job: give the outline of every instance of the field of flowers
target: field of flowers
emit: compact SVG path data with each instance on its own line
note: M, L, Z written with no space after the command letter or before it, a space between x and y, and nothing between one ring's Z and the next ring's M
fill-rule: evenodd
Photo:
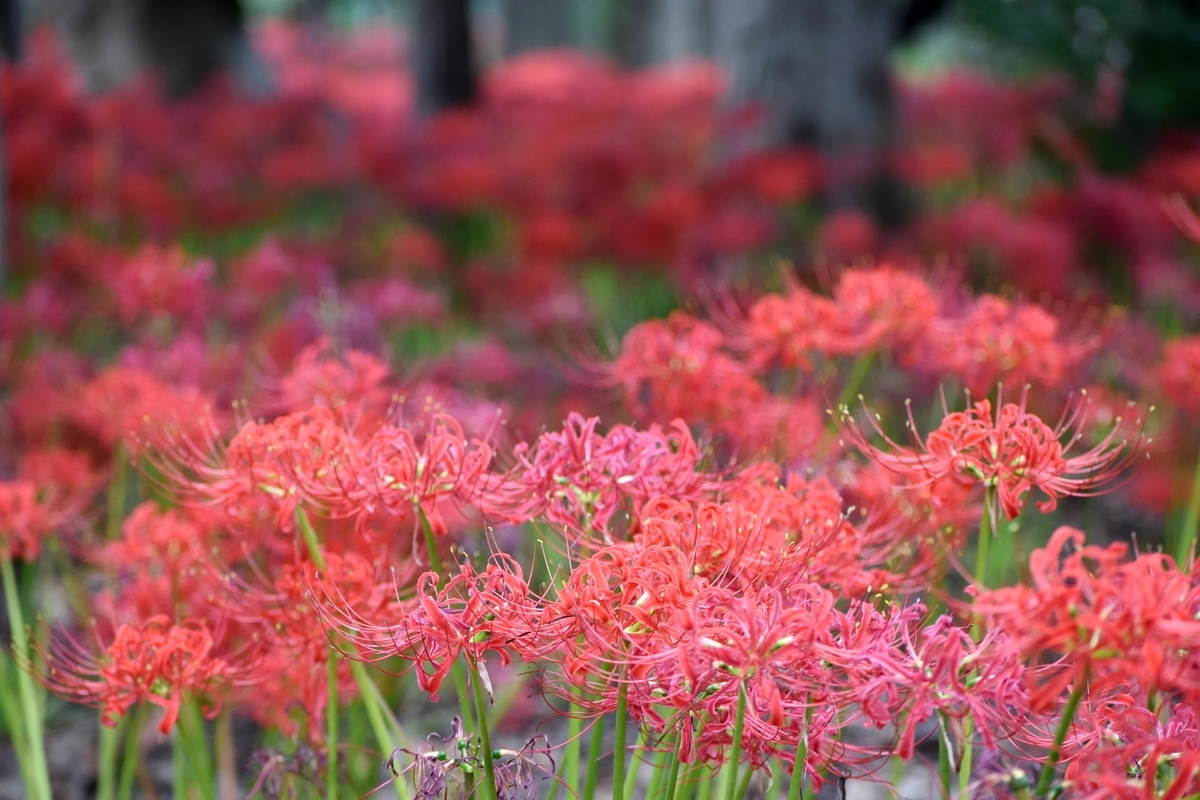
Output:
M270 97L246 97L217 81L186 100L164 103L149 82L87 98L53 37L36 35L24 63L0 75L8 191L7 265L0 314L0 561L10 646L0 656L0 720L29 800L65 797L81 772L99 800L293 798L721 800L836 797L870 783L887 786L922 764L939 798L1200 799L1200 567L1193 566L1200 509L1200 334L1200 163L1200 132L1175 132L1135 171L1105 173L1079 130L1106 122L1112 100L1052 78L1012 85L962 71L898 86L902 132L887 167L909 192L909 212L886 224L827 202L831 181L862 166L799 149L755 148L755 111L728 107L722 73L706 62L632 73L576 52L536 52L491 69L477 107L419 121L393 34L377 31L335 38L276 23L256 33L279 83ZM64 775L59 732L82 723L91 733ZM165 747L169 770L149 769Z

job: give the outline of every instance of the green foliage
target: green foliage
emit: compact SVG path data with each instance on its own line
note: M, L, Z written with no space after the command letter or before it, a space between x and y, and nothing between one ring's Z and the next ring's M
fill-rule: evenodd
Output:
M1030 69L1052 68L1068 72L1085 86L1093 86L1101 69L1108 68L1123 72L1126 83L1124 125L1167 127L1200 121L1200 95L1195 90L1200 78L1200 4L1186 0L966 0L958 0L956 11L961 20L993 41L998 46L1016 53Z

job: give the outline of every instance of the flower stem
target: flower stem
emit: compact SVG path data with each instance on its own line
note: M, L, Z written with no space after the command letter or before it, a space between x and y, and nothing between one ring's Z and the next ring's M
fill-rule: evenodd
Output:
M807 735L804 731L797 746L797 753L793 766L793 770L789 787L788 800L800 800L808 795L804 787L804 782L806 774L807 748Z
M710 800L712 795L712 791L718 775L715 771L710 771L709 779L701 779L699 783L699 787L697 791L697 800Z
M378 745L385 756L403 744L391 736L387 729L387 722L391 723L399 735L399 725L392 716L378 688L370 678L361 662L351 659L350 666L351 672L359 688L370 724ZM315 530L308 515L302 507L297 507L295 514L296 522L314 565L321 570L326 569L326 562ZM398 798L407 800L407 788L401 780L393 781ZM336 677L331 677L329 707L336 705ZM331 671L336 670L335 655L338 649L331 644L330 651ZM331 752L332 765L336 760L336 753ZM336 725L336 710L331 724Z
M622 679L619 686L615 716L615 746L613 758L613 779L612 794L613 800L625 800L625 777L627 705L627 685Z
M50 782L45 757L42 712L33 681L26 629L20 601L17 590L8 537L4 536L0 538L0 568L16 666L16 675L20 694L21 714L25 722L28 791L31 800L51 800Z
M1040 797L1045 796L1053 779L1061 753L1061 749L1083 695L1086 683L1086 671L1077 684L1069 697L1050 749L1035 789L1035 796Z
M173 800L190 800L191 795L188 790L190 783L188 772L188 759L186 758L183 740L182 726L177 724L172 731L172 777L173 781L172 794Z
M149 706L145 702L137 705L132 714L126 718L126 728L124 732L124 749L120 774L117 789L117 800L131 800L134 780L141 751L141 736Z
M326 728L327 750L326 781L326 800L336 800L338 793L338 709L339 701L338 690L337 649L331 644L328 651L327 665L328 669L327 684Z
M633 747L627 750L632 756L627 757L628 765L625 771L624 786L624 794L626 798L633 798L642 764L641 755L645 750L646 739L644 730L639 728Z
M996 490L994 486L988 486L985 491L985 496L979 533L974 576L976 584L980 587L987 587L988 554L989 547L993 534L992 530L994 518L996 498Z
M1187 560L1192 554L1200 524L1200 457L1197 457L1189 501L1176 543L1174 553L1177 564L1184 569Z
M973 757L973 719L969 715L964 718L963 729L963 749L959 773L959 795L964 798L969 796L968 791L971 776Z
M370 726L378 745L385 756L389 755L399 747L404 746L403 735L398 723L390 712L379 689L367 673L364 665L351 657L349 664L352 674L359 688ZM408 800L407 785L402 779L392 782L399 800ZM388 729L389 725L394 729L391 733Z
M474 693L484 766L485 778L483 785L487 787L487 793L484 800L498 800L490 735L488 727L482 682L477 668L472 664L471 669L471 681Z
M663 800L674 800L680 767L680 762L677 749L673 748L671 752L671 764L669 773L667 777L667 783L664 795Z
M726 787L725 800L737 800L737 778L741 753L741 746L744 729L747 697L744 683L739 683L739 696L731 746L730 767Z
M859 355L852 367L842 391L839 395L834 413L837 414L839 409L847 405L856 397L863 382L869 372L874 356L874 351L869 351Z
M122 719L119 727L110 727L100 722L98 733L97 776L96 800L115 800L116 784L116 767L117 745L123 725L128 724L127 720Z
M112 480L109 486L105 534L107 541L114 541L119 538L127 500L128 488L128 456L123 444L118 442L112 451Z
M178 726L181 734L180 741L184 748L187 760L190 786L196 789L203 800L215 800L214 771L209 751L202 716L195 700L182 703Z
M944 715L939 713L940 744L939 749L939 768L942 800L951 800L952 769L951 762L951 744L949 736L949 728Z
M582 800L593 800L599 773L598 767L603 745L604 723L604 717L600 716L595 721L591 735L588 754L588 771L585 782Z
M576 790L580 784L580 738L583 734L583 721L582 710L577 703L571 703L571 716L566 726L566 735L568 739L566 743L566 752L563 776L566 781L566 785Z

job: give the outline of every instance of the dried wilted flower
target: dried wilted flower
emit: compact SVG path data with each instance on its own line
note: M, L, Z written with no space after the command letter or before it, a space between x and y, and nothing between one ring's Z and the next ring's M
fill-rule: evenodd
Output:
M246 797L254 798L260 791L267 800L293 800L300 796L296 783L312 787L317 786L326 763L325 754L300 743L291 755L269 749L260 750L251 755L249 765L260 767L259 776Z

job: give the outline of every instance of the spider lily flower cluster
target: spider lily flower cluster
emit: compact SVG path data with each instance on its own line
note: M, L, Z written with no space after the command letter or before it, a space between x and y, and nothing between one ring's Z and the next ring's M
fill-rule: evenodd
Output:
M317 57L297 30L270 26L260 34L283 78L280 97L251 100L217 84L168 112L142 86L93 100L73 94L52 41L35 40L28 67L0 72L14 211L13 282L0 308L0 570L12 641L0 660L0 724L16 751L30 798L54 796L47 759L60 700L96 709L98 797L131 799L150 742L170 737L174 797L216 800L241 783L253 797L548 798L812 797L829 782L888 779L887 760L928 776L943 798L1178 800L1200 794L1200 593L1193 553L1200 521L1200 478L1178 477L1195 464L1199 337L1155 338L1148 321L1164 285L1190 321L1187 237L1198 229L1182 200L1162 220L1158 194L1189 189L1171 152L1128 180L1083 173L1019 207L988 193L972 171L1028 170L1055 124L1054 93L958 77L933 87L900 86L910 139L893 158L897 170L938 197L968 197L892 234L852 211L817 219L809 200L827 181L822 158L791 148L725 158L720 74L710 66L631 74L575 54L533 54L495 68L476 107L422 123L362 98L405 95L379 42L328 43ZM1099 250L1128 259L1144 308L1109 310L1082 260ZM1128 506L1173 513L1166 538L1106 545L1129 534L1112 509ZM759 250L796 251L797 226L824 256L766 276L754 271ZM1000 274L971 290L951 268L924 269L947 252L970 255L973 276ZM261 734L252 774L232 741L235 717ZM597 340L626 331L607 356L560 344ZM1122 490L1098 515L1088 497Z

